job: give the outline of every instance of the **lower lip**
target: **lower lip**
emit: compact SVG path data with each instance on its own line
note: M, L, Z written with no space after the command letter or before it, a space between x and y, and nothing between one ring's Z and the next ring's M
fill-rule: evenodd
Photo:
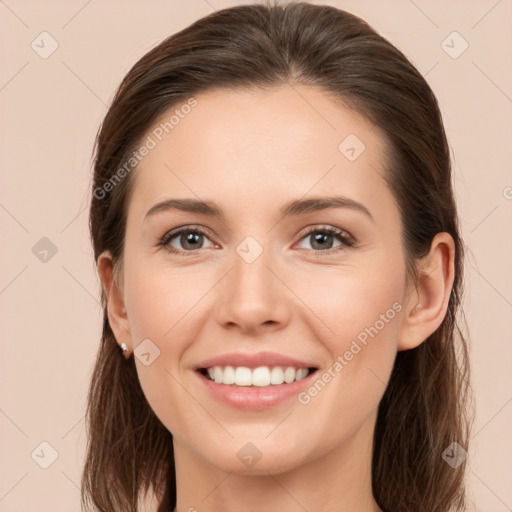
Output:
M199 378L210 393L218 400L238 408L255 410L271 408L283 402L292 397L297 395L309 385L312 377L316 372L311 373L299 381L294 381L293 383L277 385L271 385L267 387L226 385L215 382L209 379L200 372L195 371Z

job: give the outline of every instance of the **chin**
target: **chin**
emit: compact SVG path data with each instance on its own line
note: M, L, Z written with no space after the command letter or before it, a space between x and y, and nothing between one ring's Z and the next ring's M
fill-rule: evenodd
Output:
M253 476L284 473L294 469L306 463L304 449L302 445L300 457L296 447L291 447L284 449L276 443L253 442L245 440L243 441L236 441L223 449L221 453L209 454L205 457L211 465L223 471L241 475Z

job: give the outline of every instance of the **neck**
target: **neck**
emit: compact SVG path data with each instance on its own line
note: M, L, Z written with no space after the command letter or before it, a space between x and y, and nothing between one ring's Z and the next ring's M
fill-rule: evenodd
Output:
M282 512L296 512L306 510L321 510L325 512L381 512L372 495L371 466L373 431L376 419L372 417L351 439L327 452L316 457L310 456L302 463L291 469L284 471L261 467L257 474L245 475L237 473L230 468L224 470L211 464L178 440L174 439L177 491L177 512L185 512L199 510L203 512L237 512L241 510L245 512L258 512L262 510L278 510Z

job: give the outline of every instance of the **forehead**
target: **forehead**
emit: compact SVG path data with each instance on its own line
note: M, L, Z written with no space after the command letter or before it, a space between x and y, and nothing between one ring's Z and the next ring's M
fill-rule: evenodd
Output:
M145 138L152 146L134 171L135 184L129 214L140 218L155 203L168 197L187 198L194 197L223 204L228 214L238 215L241 209L246 213L257 213L274 206L277 210L282 203L308 195L342 194L362 203L368 203L373 210L392 206L393 199L383 178L385 171L385 142L380 130L365 118L328 94L310 86L285 85L269 89L238 90L216 89L196 95L193 102L174 105L149 130Z

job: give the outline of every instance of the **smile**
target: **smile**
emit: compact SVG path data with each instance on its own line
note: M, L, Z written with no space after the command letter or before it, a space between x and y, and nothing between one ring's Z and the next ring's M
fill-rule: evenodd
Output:
M241 386L249 386L264 387L287 384L304 379L313 369L275 366L276 367L263 366L252 369L247 367L242 366L238 367L228 366L223 367L219 366L214 366L202 370L203 375L215 382L219 384Z

